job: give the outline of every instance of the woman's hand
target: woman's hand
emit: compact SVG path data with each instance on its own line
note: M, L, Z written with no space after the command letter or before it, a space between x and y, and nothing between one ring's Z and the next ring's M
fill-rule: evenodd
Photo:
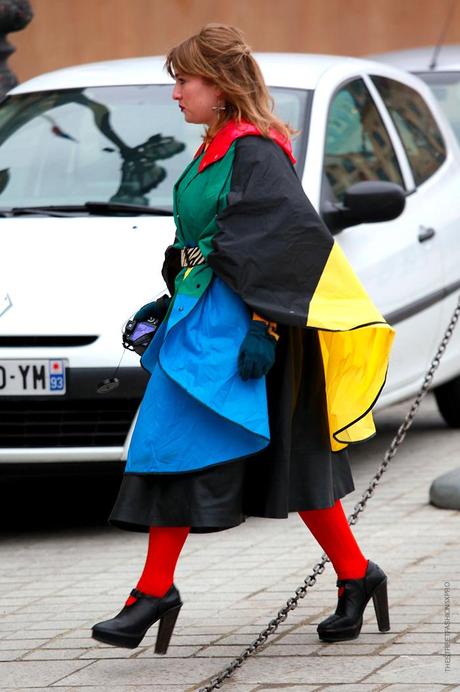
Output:
M263 321L253 319L250 324L247 334L241 345L238 360L238 368L240 376L244 380L259 378L266 375L275 362L275 355L277 338L269 333L270 325Z
M154 318L162 321L166 315L171 298L165 294L160 298L141 307L135 314L133 319L140 321L146 320L149 318Z

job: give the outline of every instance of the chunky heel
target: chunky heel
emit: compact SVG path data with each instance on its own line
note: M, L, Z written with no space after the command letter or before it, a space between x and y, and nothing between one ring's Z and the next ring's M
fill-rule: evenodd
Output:
M125 607L114 618L94 625L92 629L93 638L104 643L127 648L135 648L139 646L149 628L155 623L160 621L156 644L155 653L166 654L177 617L182 604L178 590L173 585L163 597L150 596L136 589L130 592L135 602Z
M382 632L386 632L390 630L389 609L388 605L387 584L386 578L380 585L376 587L372 595L375 612L379 631Z
M161 617L159 625L155 647L155 654L165 655L167 652L172 634L180 611L182 606L180 606L171 609Z
M379 566L369 560L365 576L362 578L337 580L337 586L342 588L338 600L336 612L317 625L317 629L320 640L331 642L336 642L354 639L359 636L362 627L364 610L372 596L378 625L380 632L386 632L390 630L387 590L387 577Z

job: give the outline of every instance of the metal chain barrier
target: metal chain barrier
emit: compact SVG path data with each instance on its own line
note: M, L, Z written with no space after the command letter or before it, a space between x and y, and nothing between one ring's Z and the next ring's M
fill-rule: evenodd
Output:
M355 506L353 511L348 518L349 525L354 525L358 520L360 514L367 505L390 462L396 454L413 422L418 409L427 392L460 316L460 295L457 304L445 333L417 394L403 422L398 430L384 456L383 460L362 496ZM297 608L300 599L305 597L308 589L314 586L318 576L324 572L325 566L329 559L324 552L322 557L314 567L312 573L304 579L304 583L295 590L294 594L278 612L277 616L269 622L267 626L248 647L227 666L211 679L210 684L202 688L197 692L210 692L221 688L222 684L251 656L255 654L268 638L276 632L280 624L286 620L290 612Z

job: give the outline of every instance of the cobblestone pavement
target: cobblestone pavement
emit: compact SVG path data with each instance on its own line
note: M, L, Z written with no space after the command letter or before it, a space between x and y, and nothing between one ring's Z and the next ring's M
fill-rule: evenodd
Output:
M146 537L100 526L2 537L0 577L0 690L52 689L61 691L116 692L178 692L195 690L240 652L274 615L310 571L322 552L296 515L286 520L251 519L236 529L216 534L192 535L187 542L175 577L185 603L167 656L159 657L153 654L155 632L147 636L136 651L100 645L89 637L90 625L117 612L143 566ZM336 594L334 575L330 565L305 598L260 653L248 661L222 689L235 692L258 692L262 690L352 692L423 690L460 690L460 517L458 512L436 509L428 504L428 488L434 477L460 465L460 432L445 428L432 400L428 397L413 428L354 530L366 555L383 566L389 577L391 633L379 634L371 604L366 611L364 628L358 640L339 644L319 643L315 625L334 609ZM399 405L377 415L379 434L372 441L353 450L352 460L357 491L343 501L348 513L374 471L408 405ZM451 617L446 645L445 630L447 614Z

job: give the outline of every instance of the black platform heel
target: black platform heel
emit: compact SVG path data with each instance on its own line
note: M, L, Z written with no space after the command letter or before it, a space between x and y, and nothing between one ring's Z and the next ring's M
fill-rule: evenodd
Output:
M365 576L360 579L337 580L337 587L343 587L343 593L339 596L336 612L318 625L317 630L320 639L327 642L338 642L358 638L362 627L364 610L372 596L379 632L386 632L390 630L389 612L387 590L387 577L379 566L369 560Z
M386 632L390 630L389 612L387 590L387 578L378 586L374 590L372 596L379 632Z
M154 653L162 655L166 654L168 649L171 637L182 605L172 608L163 615L160 620L159 625Z
M173 584L166 594L161 598L147 595L134 588L130 593L136 600L130 605L125 607L112 619L98 623L92 627L92 637L101 642L115 646L127 648L136 648L140 644L149 628L159 620L159 625L155 647L155 653L162 655L166 654L170 641L182 604L178 590Z

